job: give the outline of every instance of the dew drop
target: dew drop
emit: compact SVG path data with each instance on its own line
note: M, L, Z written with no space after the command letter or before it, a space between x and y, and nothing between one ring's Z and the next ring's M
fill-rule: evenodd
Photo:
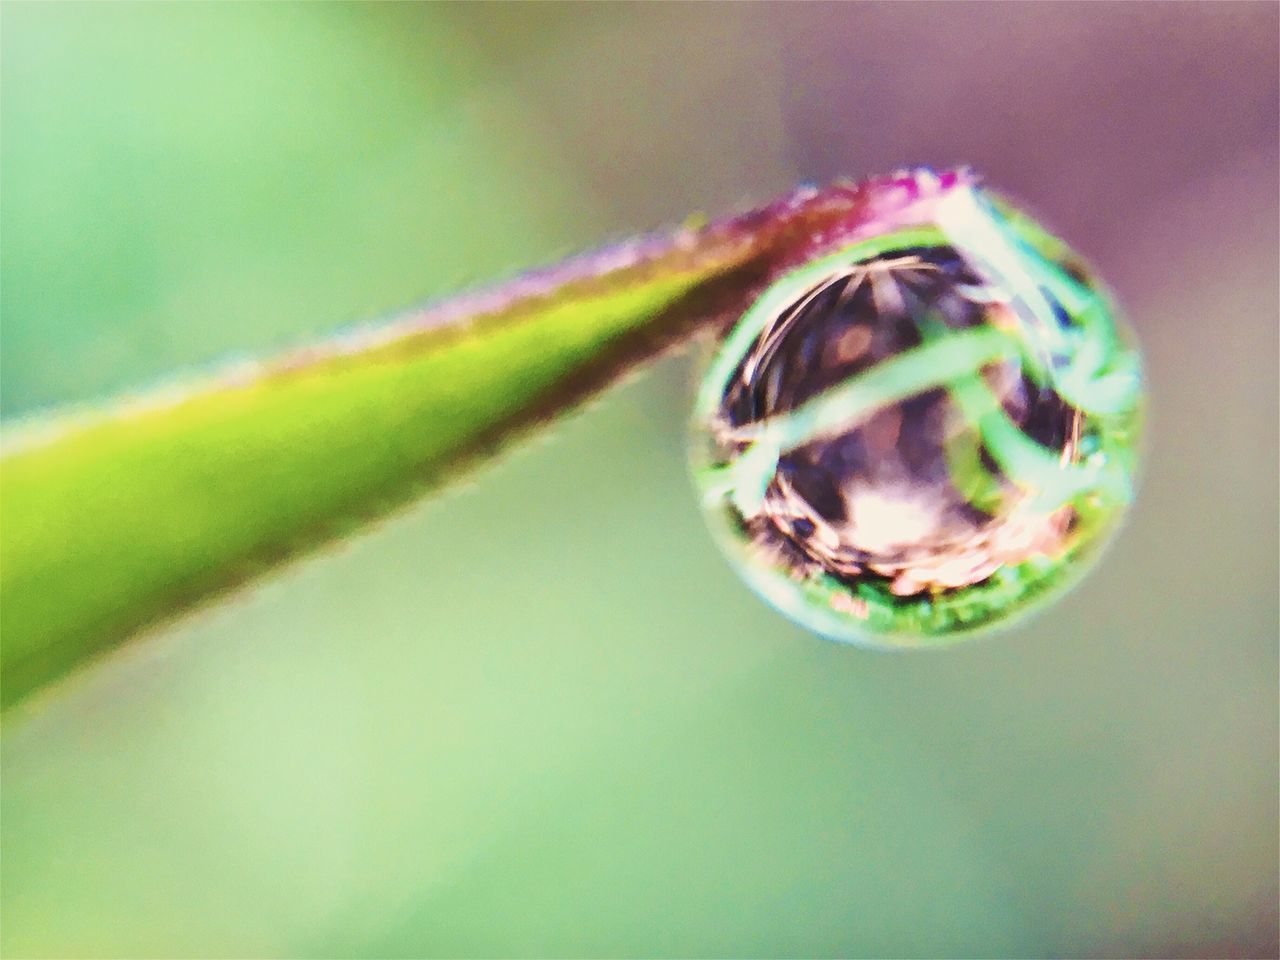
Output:
M848 235L777 278L718 344L700 386L693 424L693 467L709 523L747 583L780 611L822 635L867 646L894 647L941 643L1007 624L1064 592L1097 557L1132 499L1143 400L1139 357L1132 337L1076 255L1025 215L965 177L939 177L920 171L914 189L903 191L903 175L862 186L876 200Z

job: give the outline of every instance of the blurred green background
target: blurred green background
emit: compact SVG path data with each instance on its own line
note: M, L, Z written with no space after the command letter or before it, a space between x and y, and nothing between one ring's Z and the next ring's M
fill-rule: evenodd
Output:
M1275 956L1277 948L1277 222L1277 8L1276 4L756 5L29 4L0 6L0 404L7 419L140 387L179 369L262 351L702 210L720 212L767 199L799 180L968 161L1063 232L1114 286L1147 347L1152 399L1149 468L1131 523L1090 580L1049 613L1010 633L943 652L885 656L819 641L781 619L744 590L704 532L683 466L690 361L669 360L455 489L127 650L4 729L0 948L6 957L667 956Z

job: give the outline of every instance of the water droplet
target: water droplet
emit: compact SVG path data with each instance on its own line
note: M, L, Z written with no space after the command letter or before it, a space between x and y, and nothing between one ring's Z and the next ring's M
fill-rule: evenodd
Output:
M862 186L869 199L846 236L776 279L718 345L701 384L694 419L693 466L709 522L748 584L779 610L822 635L870 646L892 647L944 642L1012 621L1063 592L1099 554L1132 497L1142 402L1140 363L1133 340L1075 255L1023 213L962 177L928 178L922 172L915 189L903 190L903 176Z

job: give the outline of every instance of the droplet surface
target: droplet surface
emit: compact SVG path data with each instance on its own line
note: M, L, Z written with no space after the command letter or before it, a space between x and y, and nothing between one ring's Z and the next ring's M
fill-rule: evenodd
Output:
M862 185L866 201L846 235L822 240L806 261L776 279L719 344L700 387L694 418L693 465L708 521L748 583L779 610L822 635L870 646L893 647L945 642L1012 621L1064 591L1096 557L1132 499L1142 401L1140 361L1133 340L1076 256L1034 222L963 175L918 172Z

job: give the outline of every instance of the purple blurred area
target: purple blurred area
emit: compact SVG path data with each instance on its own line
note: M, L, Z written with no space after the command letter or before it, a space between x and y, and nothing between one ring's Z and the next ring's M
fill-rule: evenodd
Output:
M625 218L673 219L698 206L740 204L799 180L868 175L911 164L972 165L1002 189L1024 198L1095 257L1128 245L1128 223L1217 170L1255 163L1273 167L1277 157L1277 5L1265 3L818 3L741 4L458 6L451 9L481 49L502 51L494 66L509 73L526 103L594 190ZM1275 190L1266 177L1253 201L1260 222L1274 222Z

